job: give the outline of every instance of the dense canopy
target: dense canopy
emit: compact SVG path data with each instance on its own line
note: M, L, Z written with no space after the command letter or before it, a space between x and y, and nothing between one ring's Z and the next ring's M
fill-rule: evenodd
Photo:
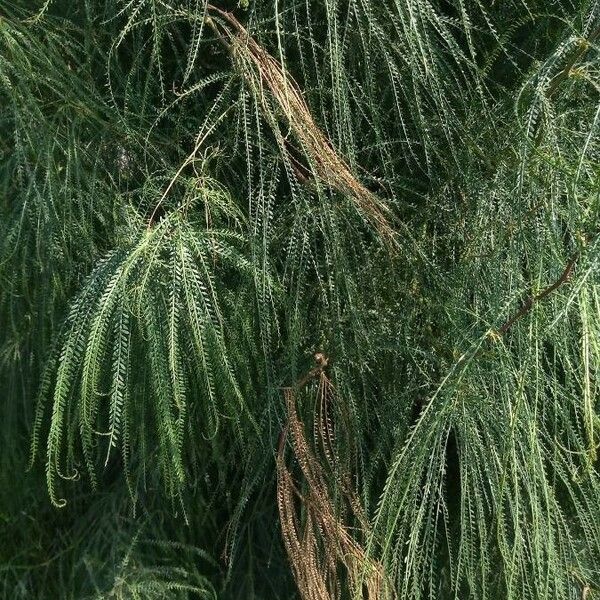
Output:
M0 0L0 597L13 599L184 598L341 600L508 599L590 599L600 595L600 286L600 3L596 0L231 0Z

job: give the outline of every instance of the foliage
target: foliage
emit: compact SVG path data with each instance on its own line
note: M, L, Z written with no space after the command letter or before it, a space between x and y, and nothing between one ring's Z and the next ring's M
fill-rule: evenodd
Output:
M316 0L226 2L142 0L0 0L0 379L3 407L0 433L0 591L6 598L362 598L592 598L600 594L600 515L598 380L600 373L600 140L599 1Z

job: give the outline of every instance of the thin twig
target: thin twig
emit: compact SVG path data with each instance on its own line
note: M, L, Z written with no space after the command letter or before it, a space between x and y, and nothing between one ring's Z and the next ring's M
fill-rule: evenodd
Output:
M568 261L562 274L556 281L547 287L540 293L534 296L530 296L519 310L497 330L497 335L504 335L515 323L517 321L528 313L536 303L540 301L557 289L569 280L579 255L575 254Z
M293 385L291 388L282 388L287 389L301 390L303 388L311 381L322 373L329 362L328 357L321 352L317 352L314 356L317 366L313 368ZM280 431L278 445L279 452L283 451L289 427L289 422L286 422L284 428Z

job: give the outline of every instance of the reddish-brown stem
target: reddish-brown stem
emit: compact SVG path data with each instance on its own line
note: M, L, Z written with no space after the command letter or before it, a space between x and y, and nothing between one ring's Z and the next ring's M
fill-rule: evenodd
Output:
M554 282L537 295L529 297L518 311L498 329L497 333L500 335L504 335L514 324L517 321L528 313L533 308L534 304L540 301L568 281L577 261L578 254L574 254L568 261L560 277Z

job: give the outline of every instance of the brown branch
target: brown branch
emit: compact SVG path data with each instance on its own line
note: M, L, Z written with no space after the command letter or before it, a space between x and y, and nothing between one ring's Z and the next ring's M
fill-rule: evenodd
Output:
M205 21L235 58L236 67L252 85L275 134L279 137L277 122L279 117L283 117L311 163L310 170L317 181L351 199L359 213L377 230L391 251L398 246L395 233L388 220L391 215L391 209L364 186L353 174L350 166L336 150L324 132L318 127L304 98L301 88L286 68L260 45L231 13L208 4L207 9L215 17L205 16ZM279 108L280 114L275 114L262 95L264 87L269 91L271 97ZM283 150L290 155L283 142Z
M313 368L299 380L289 388L283 388L284 390L291 389L299 390L303 388L312 380L319 376L327 366L329 362L329 358L324 354L320 352L315 352L314 357L317 366ZM280 432L278 443L278 448L279 452L282 452L286 442L289 425L289 420Z
M504 335L515 323L517 321L528 313L536 303L540 301L557 289L569 280L578 258L578 254L574 254L568 261L560 277L553 283L547 287L541 292L534 296L530 296L519 310L497 330L497 335Z
M318 401L324 402L324 396L334 390L324 372L330 360L325 354L318 352L314 354L316 365L294 385L284 388L288 419L279 436L276 460L277 474L277 501L283 540L300 598L304 600L336 600L341 597L341 589L347 589L349 596L375 600L394 600L395 594L381 563L370 557L357 538L365 538L369 529L369 523L357 493L351 486L349 473L342 473L341 479L332 480L324 468L318 452L318 443L312 448L305 433L305 424L298 415L296 392L315 378L319 379ZM288 433L291 438L293 453L300 470L302 489L296 485L291 469L287 467L284 452ZM359 522L354 526L348 522L348 508ZM315 414L315 424L323 416Z

